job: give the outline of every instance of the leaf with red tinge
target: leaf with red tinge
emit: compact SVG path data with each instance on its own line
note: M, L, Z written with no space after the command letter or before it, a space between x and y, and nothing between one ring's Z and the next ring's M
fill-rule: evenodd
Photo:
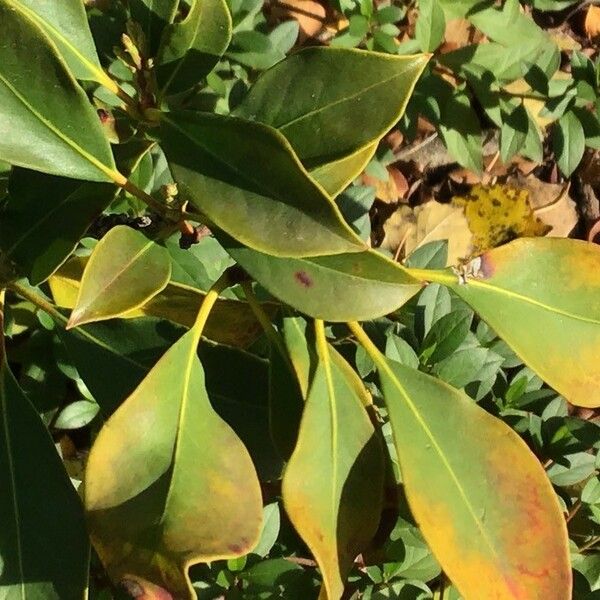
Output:
M600 247L581 240L538 238L516 240L509 244L489 251L471 263L473 274L462 286L456 276L449 275L444 283L474 308L481 316L513 349L529 367L570 402L578 406L593 407L600 406L600 363L597 358L600 345Z
M468 396L435 378L385 358L373 347L373 352L390 418L404 486L411 510L425 538L442 567L466 600L565 600L570 597L571 582L566 525L554 491L540 463L517 434L504 423L481 408Z
M92 540L102 561L115 582L128 581L131 588L136 583L151 598L160 598L155 588L148 588L147 581L166 590L177 600L191 600L196 597L186 572L190 564L240 556L249 552L257 542L262 526L262 499L256 472L248 452L232 429L212 408L205 388L204 371L196 354L197 332L193 329L176 342L160 359L132 394L116 411L103 427L90 453L85 480L85 501Z

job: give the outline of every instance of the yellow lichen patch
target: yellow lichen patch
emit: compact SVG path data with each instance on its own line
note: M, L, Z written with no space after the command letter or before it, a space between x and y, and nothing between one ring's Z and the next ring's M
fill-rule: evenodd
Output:
M468 195L454 197L452 204L463 208L470 228L473 234L473 248L474 254L479 254L520 237L536 237L545 235L550 228L536 217L529 203L528 192L504 185L495 185L491 186L475 185Z

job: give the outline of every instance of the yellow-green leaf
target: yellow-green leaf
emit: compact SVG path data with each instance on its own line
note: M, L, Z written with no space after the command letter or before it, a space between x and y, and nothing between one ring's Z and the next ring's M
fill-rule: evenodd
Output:
M142 233L125 226L118 226L109 231L95 247L86 265L79 290L76 304L70 317L68 327L74 327L81 324L113 318L140 307L164 288L170 279L171 269L171 261L167 250L148 239Z
M363 405L345 371L333 360L322 331L317 331L319 359L305 406L296 447L285 472L282 488L285 508L296 529L315 557L321 571L324 583L324 592L320 596L331 600L339 600L343 593L347 576L355 558L369 543L378 526L381 510L384 470L381 446Z
M206 392L203 368L196 354L197 333L193 328L167 351L132 394L117 410L102 429L91 451L85 476L85 501L93 544L114 581L132 581L151 597L152 585L167 590L175 599L190 600L196 597L187 574L189 564L240 556L249 552L257 542L262 524L262 501L258 479L248 452L232 429L213 410Z
M212 309L203 332L204 337L221 344L239 347L247 347L259 337L263 331L253 312L247 303L237 299L220 297ZM143 306L118 316L125 319L134 319L146 316L164 319L190 328L206 295L206 291L184 284L170 281L165 288L152 297ZM70 309L75 307L87 258L76 256L66 262L48 281L54 302L60 307ZM262 309L270 316L274 316L280 306L274 302L261 302Z
M268 255L242 246L231 239L216 233L225 248L240 265L277 298L310 316L330 321L365 320L379 317L398 309L421 289L421 284L409 274L402 266L371 250L360 253L349 253L308 258L282 258Z
M385 358L367 341L377 366L391 423L405 490L412 513L434 554L465 600L497 599L502 600L565 600L570 597L571 582L566 525L554 491L540 463L517 434L507 425L489 414L465 394L435 378Z
M568 239L538 238L516 240L509 244L489 251L473 261L468 269L473 274L467 277L466 284L460 285L456 276L448 274L443 282L473 307L481 316L513 349L529 367L574 405L592 407L600 406L600 364L597 359L600 346L600 247L591 243Z
M377 148L378 143L374 142L342 158L322 165L310 170L310 176L319 183L331 197L335 197L345 189L364 169L373 156Z

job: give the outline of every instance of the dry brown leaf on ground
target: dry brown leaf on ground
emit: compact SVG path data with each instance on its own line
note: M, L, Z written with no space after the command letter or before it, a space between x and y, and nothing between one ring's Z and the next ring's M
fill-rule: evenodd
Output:
M408 182L402 172L394 167L387 167L388 177L386 182L364 172L362 179L364 184L374 187L376 192L376 198L387 204L392 204L397 202L406 196L409 188Z
M315 36L324 28L327 23L327 11L324 5L313 0L285 0L285 2L278 3L273 3L271 14L275 19L282 20L293 19L297 21L299 25L299 44Z
M460 260L470 256L472 247L472 236L462 208L458 208L432 200L413 209L403 206L393 213L383 226L386 235L381 246L400 256L406 256L419 247L429 242L441 240L448 240L448 265L457 264ZM397 253L400 246L401 252Z
M578 215L575 203L570 196L568 186L561 184L553 184L544 182L531 175L530 177L518 177L513 180L514 185L529 192L529 202L537 218L551 228L546 235L552 237L568 237L578 222Z
M545 105L544 101L534 97L534 92L529 84L522 78L503 86L503 89L513 95L518 96L523 95L523 104L526 108L531 116L540 128L544 129L557 119L539 115ZM571 75L563 71L558 71L550 78L553 80L559 80L570 79Z
M584 23L584 27L586 34L589 39L600 37L600 6L591 5L588 9Z
M473 30L473 27L467 19L455 18L447 21L445 31L444 42L440 49L441 53L449 52L465 46L469 44Z
M390 215L383 225L384 237L380 247L394 253L403 248L409 236L412 236L416 230L416 219L413 209L407 206L403 205Z
M406 250L406 256L415 249L429 242L441 240L448 240L448 265L453 265L470 256L472 252L472 243L473 237L463 211L449 204L442 204L436 201L430 201L414 209L417 222L416 233L415 237L407 239Z

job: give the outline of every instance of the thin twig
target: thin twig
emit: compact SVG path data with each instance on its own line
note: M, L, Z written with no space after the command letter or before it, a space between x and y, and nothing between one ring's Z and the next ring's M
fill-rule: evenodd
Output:
M438 133L435 132L429 136L419 143L415 145L408 148L402 149L393 155L394 157L394 162L398 161L402 161L420 150L428 145L432 142L438 137Z

